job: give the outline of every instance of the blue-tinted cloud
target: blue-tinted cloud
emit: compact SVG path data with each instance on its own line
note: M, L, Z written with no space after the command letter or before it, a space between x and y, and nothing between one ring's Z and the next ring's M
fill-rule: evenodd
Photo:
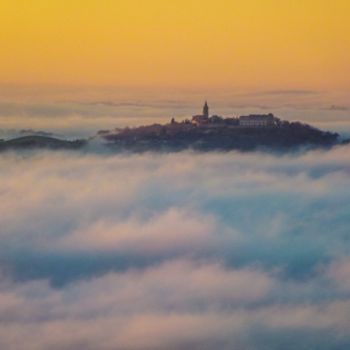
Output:
M349 342L350 287L348 281L350 274L349 251L350 173L349 146L326 150L280 156L258 153L193 153L132 155L90 154L55 152L3 153L0 157L0 260L1 268L0 291L0 347L20 349L216 349L298 349L302 347L326 349L348 349Z

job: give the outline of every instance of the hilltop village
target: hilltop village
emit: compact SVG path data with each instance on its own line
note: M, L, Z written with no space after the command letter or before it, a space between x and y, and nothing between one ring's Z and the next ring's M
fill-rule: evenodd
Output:
M179 122L172 118L168 124L155 124L133 128L116 129L112 131L100 131L97 135L107 141L111 147L133 151L180 151L186 149L192 149L201 151L220 150L253 150L258 148L277 149L283 150L300 146L319 147L331 146L337 142L338 135L334 133L321 131L309 125L296 122L283 121L271 114L255 114L237 117L223 117L216 115L210 115L208 103L206 101L203 107L202 114L195 115L190 119L186 119Z
M208 103L206 101L203 107L202 114L193 115L191 119L186 119L179 122L172 118L170 122L166 124L155 124L133 128L117 128L111 131L107 130L102 130L98 132L99 135L111 140L117 135L133 135L135 138L148 135L158 136L173 135L183 132L194 132L210 134L210 133L215 132L214 129L221 129L222 132L224 129L243 128L268 128L281 126L282 122L272 114L255 114L237 117L223 117L216 115L210 116Z

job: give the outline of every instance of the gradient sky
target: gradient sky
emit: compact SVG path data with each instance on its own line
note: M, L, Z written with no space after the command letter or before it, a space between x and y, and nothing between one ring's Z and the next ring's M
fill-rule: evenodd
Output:
M158 88L169 86L189 87L248 88L268 88L334 90L349 91L350 85L347 72L350 68L350 24L349 20L350 4L349 0L284 0L215 0L180 0L174 1L152 0L142 1L102 0L2 0L0 6L1 32L0 84L19 84L26 85L47 84L111 86L150 86Z

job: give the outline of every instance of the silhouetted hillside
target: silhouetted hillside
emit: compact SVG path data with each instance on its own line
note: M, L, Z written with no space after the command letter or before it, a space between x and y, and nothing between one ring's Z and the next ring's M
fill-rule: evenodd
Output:
M308 125L296 122L290 123L286 121L282 121L272 127L245 127L224 123L204 126L198 126L186 121L178 123L174 121L166 125L156 124L131 128L127 128L110 131L104 130L99 132L97 136L107 141L107 147L117 151L129 151L134 152L157 151L173 152L189 149L200 151L223 151L236 150L247 151L259 149L264 149L276 151L283 151L290 150L300 147L329 147L340 143L338 139L338 134L320 130ZM33 149L37 148L56 149L68 149L75 150L89 144L89 140L80 140L70 141L44 136L25 136L5 141L0 139L0 151L15 149Z
M0 141L0 151L11 149L28 149L37 148L60 149L77 149L82 147L87 142L83 140L78 140L72 141L62 140L50 137L42 136L25 136L5 141Z
M302 146L317 147L328 147L338 143L338 134L320 130L308 125L297 122L290 123L286 121L282 121L278 125L271 127L255 127L220 126L216 127L210 126L203 126L199 127L187 122L178 123L174 122L164 125L156 124L142 127L121 129L114 133L103 132L99 135L110 142L110 146L120 149L142 152L143 151L180 151L186 149L191 149L203 151L220 150L253 150L259 148L265 148L275 150L285 150Z

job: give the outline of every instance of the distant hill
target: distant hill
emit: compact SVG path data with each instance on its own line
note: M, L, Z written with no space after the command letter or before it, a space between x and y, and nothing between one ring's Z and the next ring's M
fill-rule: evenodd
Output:
M20 137L4 141L4 140L0 141L0 151L12 149L31 149L36 148L59 149L78 149L86 144L86 140L80 140L70 141L44 136L24 136Z

